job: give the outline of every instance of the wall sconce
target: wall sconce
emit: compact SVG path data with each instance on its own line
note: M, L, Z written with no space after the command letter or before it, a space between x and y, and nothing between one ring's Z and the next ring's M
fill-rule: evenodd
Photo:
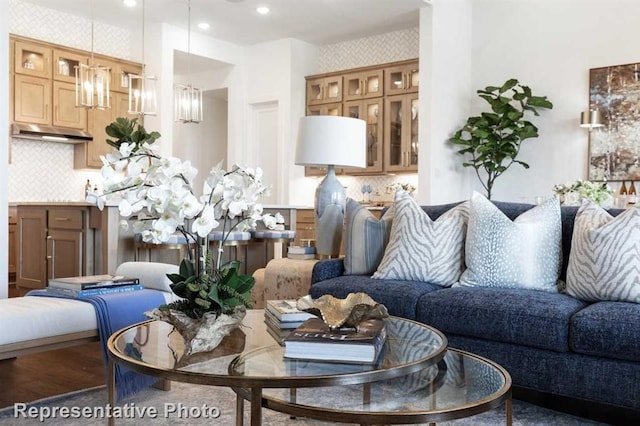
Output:
M601 115L599 110L595 110L591 110L582 112L581 114L580 127L587 128L590 132L594 128L600 127L604 126L601 119Z

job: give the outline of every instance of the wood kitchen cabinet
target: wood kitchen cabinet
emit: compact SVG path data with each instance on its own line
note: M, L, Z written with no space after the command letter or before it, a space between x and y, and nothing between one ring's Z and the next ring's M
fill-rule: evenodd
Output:
M360 72L345 74L343 78L343 101L350 101L377 97L381 97L383 94L383 69L369 69Z
M60 126L85 130L87 129L87 109L75 107L75 85L70 83L55 81L53 83L53 100L54 110L52 122L56 126Z
M8 266L9 282L14 282L17 269L17 258L18 260L17 251L17 207L10 205L8 213Z
M418 118L419 116L418 93L405 95L398 95L386 97L385 104L385 141L384 146L385 170L389 172L396 171L417 171L418 165Z
M314 209L296 209L296 235L295 244L300 246L302 240L309 239L315 239L315 216Z
M419 64L417 60L405 64L389 67L385 69L385 95L392 95L418 92L419 88Z
M306 85L307 105L316 105L328 103L342 102L342 75L333 75L331 76L311 78L307 80Z
M338 115L366 120L366 168L343 168L335 172L352 175L370 175L405 172L417 172L418 164L418 117L419 61L415 59L306 77L307 91L306 115ZM318 167L305 167L305 176L323 176L326 169ZM338 101L338 95L333 99L328 98L326 94L339 93L343 102Z
M74 168L78 169L89 168L101 168L103 164L100 157L112 152L114 148L106 143L107 136L105 128L118 117L122 117L135 118L140 116L128 113L128 94L113 92L110 95L110 100L111 108L102 110L98 109L93 109L88 111L88 128L93 137L92 141L74 146Z
M88 208L82 207L18 206L17 213L18 237L18 266L16 280L16 287L23 289L45 288L50 278L87 275L86 249Z
M89 61L89 56L85 54L80 54L68 50L60 49L53 49L53 63L52 72L54 80L75 84L76 68L81 64L87 65Z
M28 75L14 74L13 85L14 83L14 92L13 115L15 121L36 124L51 124L52 120L52 109L51 104L52 100L51 85L51 80Z
M345 168L343 172L354 175L382 173L384 164L383 159L383 119L382 114L384 103L382 98L374 98L361 101L344 102L344 116L361 119L366 121L366 166L364 169L356 168Z
M48 46L23 40L15 41L14 48L14 73L49 79L52 77L52 49Z

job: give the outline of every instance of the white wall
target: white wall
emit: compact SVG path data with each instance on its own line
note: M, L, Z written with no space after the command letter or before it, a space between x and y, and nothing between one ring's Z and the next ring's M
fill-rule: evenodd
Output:
M534 94L548 96L555 107L530 120L539 128L540 138L525 141L519 158L532 167L528 170L515 166L496 181L494 200L532 201L535 196L552 194L552 185L587 177L588 132L578 126L579 113L588 108L589 68L640 62L640 53L636 45L640 37L640 2L633 0L610 0L606 2L591 0L475 0L473 6L473 25L472 86L474 90L489 85L498 85L512 77L531 87ZM477 114L484 101L476 98L473 103L473 115Z
M227 116L228 104L226 100L215 97L213 93L210 91L203 94L203 110L205 114L204 120L200 123L178 124L174 125L173 142L173 155L184 160L189 159L198 172L194 184L195 196L201 196L204 180L213 166L221 160L225 160L227 151ZM227 166L226 161L223 166Z
M469 113L469 98L471 94L471 27L472 13L471 0L433 0L430 6L421 8L420 21L420 79L419 164L417 201L422 204L440 204L457 201L468 198L469 188L469 172L463 168L454 149L447 141L451 134L451 130L465 121Z

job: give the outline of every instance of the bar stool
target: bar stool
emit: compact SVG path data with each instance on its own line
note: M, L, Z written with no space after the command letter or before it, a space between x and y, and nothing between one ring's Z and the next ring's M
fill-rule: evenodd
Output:
M223 238L227 239L223 242L223 247L234 247L235 257L231 259L243 263L244 259L242 252L242 247L248 245L252 237L250 232L236 231L227 232L219 231L212 231L208 236L210 244L216 249L220 249L220 244ZM216 257L218 253L214 252L212 256ZM246 268L244 264L241 267Z
M272 259L279 259L284 257L284 248L295 239L296 231L292 230L252 230L253 241L258 242L266 242L265 247L265 258L267 263ZM269 244L273 244L273 257L269 257Z
M165 242L157 243L144 242L142 238L142 234L138 233L134 235L134 261L140 261L140 250L143 249L147 250L147 261L151 261L151 250L179 250L180 261L186 257L186 254L189 248L189 244L187 238L182 233L176 232Z

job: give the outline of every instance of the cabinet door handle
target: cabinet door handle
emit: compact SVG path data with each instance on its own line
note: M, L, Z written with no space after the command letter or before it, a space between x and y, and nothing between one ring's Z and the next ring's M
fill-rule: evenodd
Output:
M67 217L56 217L55 220L58 221L70 221L71 219Z
M360 92L362 95L366 95L367 94L367 90L366 79L362 79L360 82L361 88Z

